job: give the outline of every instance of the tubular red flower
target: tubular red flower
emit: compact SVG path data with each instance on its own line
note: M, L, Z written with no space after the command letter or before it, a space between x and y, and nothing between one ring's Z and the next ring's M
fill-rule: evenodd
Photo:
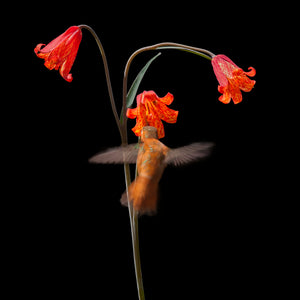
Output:
M254 77L257 71L252 67L248 68L249 72L245 72L240 68L231 60L227 56L223 55L217 55L212 58L212 64L214 72L219 83L218 90L222 94L219 98L220 101L226 104L232 99L235 104L236 104L242 101L242 95L241 90L245 92L250 92L254 86L256 81L250 80L247 76Z
M154 91L145 91L137 96L137 107L132 109L128 108L126 113L127 117L132 119L137 118L136 125L132 130L136 136L141 136L141 131L144 126L154 126L157 130L159 139L165 136L164 128L161 120L162 120L168 123L176 123L178 114L178 111L172 110L165 105L170 105L174 99L173 95L170 93L163 97L162 98L158 97Z
M44 59L45 61L44 65L50 70L54 69L59 70L60 74L66 81L71 82L73 79L72 74L69 74L75 60L82 37L81 29L77 26L73 26L69 28L69 29L49 43L49 44L42 48L46 44L39 44L35 47L34 51L38 57Z

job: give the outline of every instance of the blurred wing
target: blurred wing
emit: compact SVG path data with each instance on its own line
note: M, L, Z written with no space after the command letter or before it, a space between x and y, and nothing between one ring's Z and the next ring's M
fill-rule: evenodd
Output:
M90 164L91 163L106 164L115 164L132 163L136 163L138 152L138 144L129 144L131 145L112 148L107 149L107 150L96 155L89 159Z
M174 149L170 149L166 156L166 158L165 162L172 165L177 166L190 163L197 160L208 156L210 153L213 146L213 143L208 143L202 142L204 143L195 143L185 146Z

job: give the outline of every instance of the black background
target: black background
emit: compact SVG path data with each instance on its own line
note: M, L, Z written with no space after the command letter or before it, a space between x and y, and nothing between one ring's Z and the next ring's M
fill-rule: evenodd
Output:
M33 50L37 43L47 43L73 25L88 24L97 32L105 48L118 111L121 107L123 73L127 59L138 48L164 41L175 42L208 49L216 54L225 54L244 70L252 65L257 71L255 88L249 93L243 93L243 103L225 105L218 101L217 82L210 62L202 58L174 50L165 50L151 65L138 91L154 90L160 97L171 91L175 99L170 107L179 111L178 123L165 125L166 137L161 141L172 148L199 141L211 141L216 144L212 154L207 160L180 168L167 168L160 183L160 201L157 215L152 217L142 216L139 223L141 256L146 299L191 298L216 299L223 295L235 299L253 298L279 289L270 278L270 274L276 274L278 263L274 264L276 243L273 238L280 233L280 221L275 214L277 203L268 196L268 175L269 167L267 146L271 124L267 120L269 99L264 92L268 72L264 57L265 47L275 39L275 29L271 21L264 27L266 12L254 6L235 6L224 2L207 4L195 2L167 5L162 2L137 3L103 4L51 2L30 7L34 13L24 16L23 28L18 29L25 41L22 45L23 68L17 72L23 78L21 86L12 91L16 108L11 124L18 125L13 139L15 153L9 175L15 185L10 190L11 215L6 225L14 234L9 234L10 269L7 277L16 283L11 290L12 295L19 292L33 299L96 299L103 297L137 299L134 273L128 212L118 201L125 188L123 166L91 166L87 160L100 150L120 144L120 138L111 111L102 63L96 44L89 32L83 30L83 38L72 71L74 82L68 83L55 71L50 71L43 66L43 61L35 56ZM134 61L130 70L129 85L148 60L158 52L141 53ZM136 121L128 120L130 143L137 139L130 130Z

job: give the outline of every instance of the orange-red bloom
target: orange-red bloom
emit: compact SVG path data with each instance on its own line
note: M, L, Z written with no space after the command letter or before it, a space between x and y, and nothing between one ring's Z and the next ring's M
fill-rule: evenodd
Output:
M72 74L69 74L77 54L80 43L82 38L82 34L81 29L77 26L73 26L69 28L69 29L52 41L46 46L41 49L45 44L38 44L34 50L34 51L39 58L45 59L45 66L50 70L54 69L57 70L59 69L60 74L66 81L71 82L73 79Z
M133 109L128 108L127 113L127 117L132 119L137 118L136 125L132 130L136 136L141 136L141 131L144 126L154 126L157 130L159 139L165 136L164 128L161 120L170 123L176 123L178 114L178 111L172 110L165 105L170 105L174 99L173 95L170 93L163 97L162 98L158 97L154 91L145 91L137 96L137 107Z
M235 104L236 104L242 101L242 95L241 90L245 92L251 91L255 84L255 80L250 80L247 76L254 77L257 71L252 67L248 67L249 72L245 72L226 56L224 55L217 55L212 58L213 69L219 83L218 90L222 94L219 98L220 101L227 104L232 99Z

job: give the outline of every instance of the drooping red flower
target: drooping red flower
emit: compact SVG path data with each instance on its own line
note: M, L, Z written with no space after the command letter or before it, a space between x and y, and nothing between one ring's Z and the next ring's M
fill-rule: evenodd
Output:
M170 105L174 99L173 95L170 93L163 97L162 98L158 97L154 91L145 91L137 96L137 107L133 109L128 108L126 113L127 117L132 119L137 118L136 125L132 130L136 136L141 136L141 131L144 126L154 126L157 130L159 140L165 136L164 127L161 120L162 120L168 123L176 123L178 114L178 111L172 110L165 105Z
M66 81L71 82L73 79L72 75L70 72L77 54L80 43L82 38L82 34L81 29L77 26L73 26L69 28L69 29L49 43L49 44L42 48L46 44L39 44L35 47L34 51L38 57L44 59L45 61L44 65L50 70L54 69L57 70L59 69L60 74Z
M222 94L219 98L220 101L226 104L232 99L235 104L236 104L242 101L242 95L241 90L245 92L250 92L255 85L255 81L248 78L247 76L254 77L257 71L252 67L248 67L249 72L245 72L240 68L231 60L227 56L223 55L217 55L212 58L212 63L213 69L219 83L218 90Z

